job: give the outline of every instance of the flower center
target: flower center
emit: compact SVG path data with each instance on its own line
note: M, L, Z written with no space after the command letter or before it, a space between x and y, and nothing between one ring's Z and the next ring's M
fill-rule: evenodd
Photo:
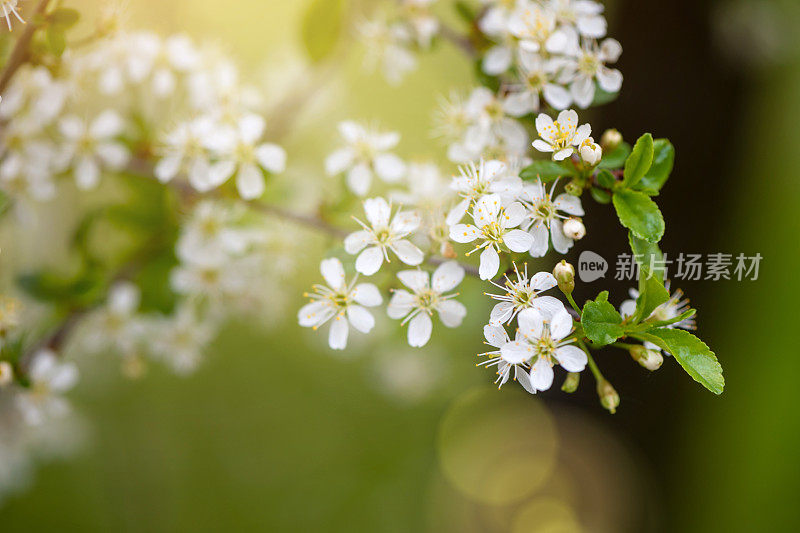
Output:
M555 342L551 337L549 331L545 331L534 347L538 358L542 358L551 363L552 365L552 357L555 353L557 346Z
M417 306L422 309L430 311L437 302L438 300L438 294L430 289L424 289L417 293L416 297L417 301Z
M534 215L535 217L544 221L549 221L556 217L556 209L553 203L546 199L541 201L535 206L534 211Z
M534 90L538 90L542 88L546 82L546 76L541 71L529 73L527 79L527 83L530 89Z
M600 62L597 57L593 54L589 53L584 53L581 57L578 62L578 67L581 72L589 76L594 75L598 70L600 66Z

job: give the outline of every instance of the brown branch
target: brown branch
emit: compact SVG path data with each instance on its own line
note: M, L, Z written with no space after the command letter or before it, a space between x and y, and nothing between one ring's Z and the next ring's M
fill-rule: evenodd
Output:
M476 58L478 54L470 38L466 35L461 34L449 26L440 21L440 28L439 32L442 37L460 49L471 58Z
M29 46L35 33L40 28L36 25L35 20L30 20L24 31L17 41L7 62L0 78L0 93L4 92L12 79L21 66L25 64L29 58ZM49 5L50 0L41 0L30 19L34 19L39 15L43 15Z

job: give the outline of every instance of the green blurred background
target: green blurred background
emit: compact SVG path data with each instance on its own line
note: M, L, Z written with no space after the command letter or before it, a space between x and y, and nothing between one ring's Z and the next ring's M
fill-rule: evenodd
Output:
M299 301L291 298L271 319L227 325L197 374L184 380L155 367L139 382L116 377L118 361L94 359L73 399L91 427L84 449L76 457L42 466L28 490L7 500L0 510L0 531L373 531L378 532L569 531L796 531L800 524L795 498L800 491L800 420L795 380L800 372L800 353L792 336L800 285L795 274L800 254L796 208L800 207L800 57L798 5L792 1L725 2L620 0L609 6L610 34L622 42L625 83L619 100L592 113L594 131L617 126L629 140L646 130L674 141L678 156L676 169L659 202L668 222L664 251L763 254L759 281L692 282L681 285L699 310L699 333L714 348L726 372L726 393L714 398L669 361L652 376L613 351L600 364L620 392L623 404L613 417L600 409L589 378L572 397L555 390L534 399L508 387L500 394L487 385L492 373L473 367L488 303L477 299L464 326L456 332L435 331L430 349L412 352L399 336L361 341L346 357L329 353L322 338L293 325ZM428 136L438 96L473 85L470 64L445 44L421 59L419 70L397 89L361 69L362 51L352 43L343 45L339 62L285 144L296 172L318 173L323 191L322 158L336 144L335 123L344 118L370 119L402 132L401 155L440 159L443 149ZM240 60L245 72L261 71L265 59L292 64L301 56L298 29L308 1L141 0L128 3L131 27L215 40ZM610 255L624 250L625 240L608 212L593 206L583 247ZM298 294L316 275L318 259L330 241L308 248L285 283ZM271 83L284 89L298 82L297 69L273 69ZM578 301L605 287L624 295L624 287L606 280L579 289ZM351 17L370 12L366 1L349 7ZM89 19L98 2L78 2ZM450 13L450 0L440 0L439 12Z

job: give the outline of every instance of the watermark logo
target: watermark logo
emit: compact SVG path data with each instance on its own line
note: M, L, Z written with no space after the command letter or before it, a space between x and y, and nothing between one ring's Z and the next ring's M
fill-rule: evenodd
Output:
M609 268L606 260L597 253L588 250L581 253L578 260L578 274L581 282L588 283L604 277Z

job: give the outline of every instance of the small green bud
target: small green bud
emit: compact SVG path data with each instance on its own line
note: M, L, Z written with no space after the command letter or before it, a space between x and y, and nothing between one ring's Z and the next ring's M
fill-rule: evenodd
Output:
M630 348L630 353L633 359L639 363L643 367L651 371L657 370L663 363L663 356L659 351L648 349L645 346L637 345Z
M582 185L573 180L565 185L565 192L571 195L576 196L581 196L583 189Z
M574 280L575 276L575 270L573 266L562 259L554 268L553 274L557 281L560 290L566 294L570 294L574 291L575 284Z
M0 361L0 388L9 385L13 381L14 375L13 368L11 364L7 361Z
M620 402L619 395L612 385L606 380L604 379L597 383L597 392L602 406L612 414L614 414Z
M616 148L623 142L623 138L621 134L618 130L614 129L607 129L603 134L601 138L601 147L604 153L608 153Z
M580 378L580 373L570 372L567 376L561 388L561 390L568 393L572 393L576 391L579 384Z

